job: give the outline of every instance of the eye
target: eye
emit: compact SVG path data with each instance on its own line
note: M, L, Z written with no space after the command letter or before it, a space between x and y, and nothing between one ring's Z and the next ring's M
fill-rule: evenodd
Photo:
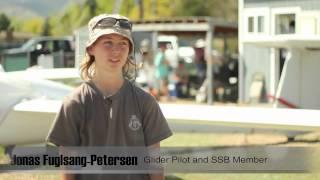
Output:
M113 42L111 41L105 41L104 40L103 45L107 47L112 47L113 46Z
M129 45L127 41L121 41L120 43L119 41L119 45L122 47L127 47Z

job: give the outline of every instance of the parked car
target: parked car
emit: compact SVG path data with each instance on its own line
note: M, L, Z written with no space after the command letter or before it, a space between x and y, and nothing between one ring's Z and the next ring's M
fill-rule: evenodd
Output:
M74 49L72 43L72 38L68 37L36 37L31 39L24 44L19 48L15 48L6 50L2 52L1 58L2 62L1 63L5 71L10 71L23 70L30 67L38 65L44 68L74 67L75 59L74 53Z

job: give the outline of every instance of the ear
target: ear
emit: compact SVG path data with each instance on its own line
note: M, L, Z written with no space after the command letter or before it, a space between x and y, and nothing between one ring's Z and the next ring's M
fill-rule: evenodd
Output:
M93 49L91 45L90 47L89 47L86 49L88 54L89 55L93 56Z

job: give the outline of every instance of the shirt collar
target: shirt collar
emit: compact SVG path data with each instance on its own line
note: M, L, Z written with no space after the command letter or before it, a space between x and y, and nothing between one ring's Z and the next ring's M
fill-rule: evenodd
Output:
M114 94L107 97L103 95L103 94L97 87L92 80L89 80L85 82L95 91L96 91L103 100L111 99L112 100L118 99L120 96L124 94L125 90L128 85L128 80L124 79L124 82L118 91Z

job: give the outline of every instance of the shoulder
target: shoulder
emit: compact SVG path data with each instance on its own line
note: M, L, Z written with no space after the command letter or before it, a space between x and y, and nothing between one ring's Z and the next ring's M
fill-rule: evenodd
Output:
M85 82L83 83L72 91L64 100L64 104L67 105L71 105L80 104L78 105L84 104L87 100L88 98L92 98L95 94L94 90Z
M139 101L143 104L142 105L152 104L157 103L156 99L150 94L146 91L140 87L139 87L133 83L131 82L130 81L131 88L133 88L138 100Z

